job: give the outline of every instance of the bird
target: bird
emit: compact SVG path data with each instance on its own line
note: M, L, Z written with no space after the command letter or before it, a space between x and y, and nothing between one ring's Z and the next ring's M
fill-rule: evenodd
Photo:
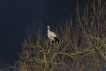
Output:
M52 45L55 45L55 43L59 44L59 40L57 36L54 32L50 31L50 26L47 26L47 35Z

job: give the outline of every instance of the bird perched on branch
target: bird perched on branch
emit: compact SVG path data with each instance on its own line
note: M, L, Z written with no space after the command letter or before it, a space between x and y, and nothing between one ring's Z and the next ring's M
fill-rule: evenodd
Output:
M47 35L52 45L55 45L56 43L59 44L59 41L55 33L51 31L50 30L50 26L47 26Z

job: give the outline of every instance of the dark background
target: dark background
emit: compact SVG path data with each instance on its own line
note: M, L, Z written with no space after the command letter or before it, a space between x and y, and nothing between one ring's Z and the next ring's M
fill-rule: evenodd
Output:
M33 34L37 31L36 28L37 27L40 25L40 19L43 25L43 35L46 35L46 26L50 25L52 29L52 25L54 27L59 24L59 20L61 22L72 16L75 16L75 11L77 3L77 0L0 0L0 60L10 64L13 65L14 63L14 61L18 60L18 53L22 52L21 51L21 43L23 42L24 38L28 38L28 26L29 28L31 33ZM79 5L81 5L83 6L85 2L89 1L87 0L79 0Z

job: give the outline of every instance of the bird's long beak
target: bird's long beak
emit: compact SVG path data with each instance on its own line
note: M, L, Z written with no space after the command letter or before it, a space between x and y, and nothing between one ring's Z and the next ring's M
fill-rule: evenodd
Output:
M47 29L48 31L48 28Z

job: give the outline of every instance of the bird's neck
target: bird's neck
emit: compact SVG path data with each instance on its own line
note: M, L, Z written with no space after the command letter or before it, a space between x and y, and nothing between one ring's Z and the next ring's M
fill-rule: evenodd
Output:
M51 31L49 30L51 29L47 29L47 32Z

